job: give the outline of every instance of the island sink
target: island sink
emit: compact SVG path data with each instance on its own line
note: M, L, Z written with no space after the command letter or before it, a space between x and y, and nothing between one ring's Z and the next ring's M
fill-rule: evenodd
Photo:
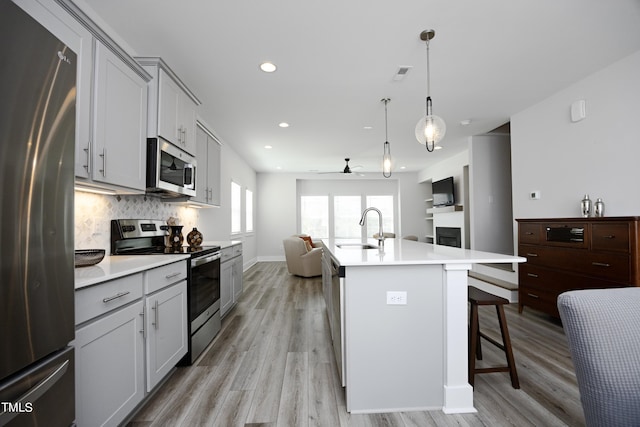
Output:
M360 250L367 249L379 249L379 246L377 246L365 243L344 243L342 244L336 244L336 246L342 249L356 249Z

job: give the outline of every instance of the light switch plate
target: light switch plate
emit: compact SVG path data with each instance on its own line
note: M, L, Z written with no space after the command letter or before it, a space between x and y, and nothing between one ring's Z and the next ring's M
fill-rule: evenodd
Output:
M586 104L585 100L579 100L572 103L571 108L571 122L577 122L583 120L586 116Z

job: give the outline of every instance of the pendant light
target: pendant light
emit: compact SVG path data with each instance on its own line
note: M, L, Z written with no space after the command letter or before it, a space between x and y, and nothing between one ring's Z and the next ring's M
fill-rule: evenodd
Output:
M390 100L389 98L384 98L381 100L385 105L385 140L383 148L383 163L382 161L383 177L387 178L391 177L391 163L390 144L388 141L388 132L387 109L387 105Z
M415 134L418 142L424 145L429 152L433 152L436 144L442 140L446 132L446 125L443 119L438 116L432 114L432 100L430 96L430 84L429 49L429 41L435 37L435 30L431 29L423 31L420 35L420 39L426 42L427 60L427 86L426 109L426 116L420 119L417 124L415 130Z

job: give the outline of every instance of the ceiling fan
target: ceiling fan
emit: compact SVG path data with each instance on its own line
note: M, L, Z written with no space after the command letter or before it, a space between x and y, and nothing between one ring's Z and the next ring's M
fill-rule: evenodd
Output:
M355 173L351 170L354 169L360 168L363 166L359 165L357 165L352 167L351 168L349 164L350 158L345 158L346 165L342 171L330 172L318 172L321 174L330 174L335 173L350 174ZM360 176L364 176L364 174L360 173L356 173Z

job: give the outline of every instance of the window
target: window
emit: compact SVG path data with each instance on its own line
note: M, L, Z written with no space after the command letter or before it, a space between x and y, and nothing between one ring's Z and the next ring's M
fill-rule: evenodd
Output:
M241 217L242 219L241 210L241 186L233 181L231 183L231 233L241 233Z
M383 219L383 231L386 233L394 233L394 209L393 196L389 195L376 195L374 196L366 196L366 207L375 207L381 211ZM378 216L370 213L366 214L368 216L366 224L367 228L367 237L372 237L374 234L379 232L379 221Z
M253 232L253 192L247 189L245 192L245 214L246 218L245 222L246 226L245 228L247 232Z
M362 233L362 229L359 224L359 220L362 210L361 196L334 196L334 238L361 238Z
M301 233L307 234L319 239L329 237L329 200L328 196L300 196Z

